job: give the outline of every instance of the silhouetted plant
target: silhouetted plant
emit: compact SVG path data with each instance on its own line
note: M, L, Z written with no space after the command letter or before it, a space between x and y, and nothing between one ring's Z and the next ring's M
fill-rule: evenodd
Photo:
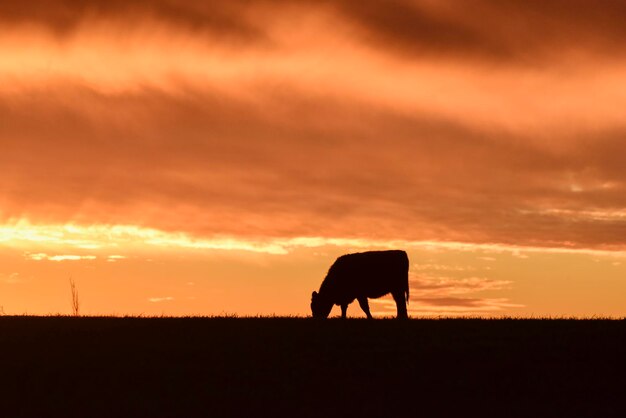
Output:
M74 279L71 276L69 280L70 283L71 295L72 311L74 316L79 316L79 313L80 305L78 293Z

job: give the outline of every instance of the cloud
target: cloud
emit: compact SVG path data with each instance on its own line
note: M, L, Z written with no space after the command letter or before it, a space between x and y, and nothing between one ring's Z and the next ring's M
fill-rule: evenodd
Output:
M414 264L411 266L411 270L416 271L453 271L457 272L468 271L474 271L478 268L471 266L450 265L442 264Z
M411 296L409 306L409 313L425 315L460 315L494 313L524 307L524 305L512 302L508 298L498 297L475 296L476 293L488 291L500 291L508 289L512 286L512 282L507 280L497 280L481 277L469 277L457 278L435 275L416 274L412 273L409 281ZM395 301L383 299L373 299L372 303L375 311L381 314L388 314L396 310Z
M26 258L37 261L41 261L43 260L60 262L61 261L68 261L91 260L95 260L97 257L93 255L50 255L43 253L25 253Z
M319 128L313 123L273 122L246 105L224 102L214 111L210 100L189 102L154 93L152 100L142 96L124 114L109 110L128 107L122 98L111 99L91 94L76 96L106 123L82 115L82 109L54 105L50 96L37 101L26 100L29 106L3 107L12 118L0 129L7 140L0 160L7 174L2 181L4 219L24 217L50 223L71 220L79 223L144 224L160 229L184 230L194 234L220 234L282 236L310 235L321 230L325 236L346 236L351 230L387 238L430 239L546 246L613 247L623 246L623 219L611 215L623 202L624 175L594 156L602 141L587 149L592 170L577 171L585 162L567 154L556 156L531 144L515 144L445 123L399 119L383 111L369 113L369 132L351 126L351 113L339 105L337 115L345 111L344 126ZM571 172L582 178L611 182L617 186L573 194L564 186ZM70 127L46 128L53 121L74 120ZM383 139L372 134L390 129L396 135ZM33 121L32 113L47 116ZM177 142L182 134L186 141Z
M101 257L109 262L127 259L124 255L107 255L107 251L156 249L185 250L241 251L279 255L284 255L303 248L321 248L338 247L353 251L402 248L408 250L475 252L490 254L508 254L519 258L522 253L565 254L581 254L612 258L622 258L626 256L626 252L618 250L605 250L581 248L528 246L444 241L414 241L393 239L313 236L307 237L274 237L218 236L200 237L185 233L160 230L129 225L113 225L103 224L84 226L74 224L58 225L36 225L23 220L0 225L0 243L9 248L30 249L34 247L59 250L88 249L102 253ZM462 279L422 274L411 279L420 287L427 288L448 287L450 280L454 281L454 286L464 285L473 288L504 285L509 282L493 282L477 277ZM63 261L68 260L95 260L97 255L49 255L45 253L24 252L26 258L37 260ZM435 264L416 264L412 271L455 272L473 271L473 268ZM492 262L496 257L478 257Z
M626 8L621 2L608 2L604 8L590 7L588 2L581 0L559 0L548 3L540 1L500 1L496 3L486 0L454 1L397 1L382 3L374 1L359 2L349 1L337 2L345 18L358 23L369 39L379 47L395 48L417 58L428 54L509 62L525 63L550 59L561 54L613 50L618 46L626 33L621 21L626 15Z
M208 38L221 35L252 41L262 36L261 32L245 19L246 2L235 0L226 1L209 4L199 1L191 1L180 3L167 0L145 1L139 0L131 3L120 0L105 1L101 0L90 0L78 3L71 0L56 0L52 2L44 0L35 0L30 6L13 2L0 4L0 19L6 25L36 25L46 29L61 37L69 37L87 22L100 21L124 21L128 24L138 20L154 20L200 34L204 32Z
M420 315L432 315L461 316L478 314L482 315L506 312L510 312L517 308L523 308L525 305L510 302L508 298L477 298L442 297L438 298L411 298L411 302L407 308L409 314ZM372 311L381 315L389 315L395 313L396 309L395 302L387 300L372 300L373 307Z
M180 232L170 232L128 225L93 225L86 227L75 225L33 225L25 221L21 221L0 227L0 231L4 245L19 248L30 248L35 245L42 247L69 248L87 248L95 250L108 250L124 248L133 248L149 246L154 248L216 250L259 252L273 254L286 254L290 247L307 246L306 242L287 240L249 240L230 237L217 237L206 239L198 239ZM57 255L51 256L45 253L35 253L25 252L26 257L35 260L63 261L68 260L92 260L98 258L93 255ZM109 262L125 259L123 255L105 255L104 258ZM319 245L328 244L322 238Z
M504 280L496 280L480 277L452 278L451 277L422 275L421 274L410 277L410 288L422 297L431 298L438 297L442 300L448 300L440 297L444 296L449 296L491 290L500 290L508 288L512 282Z
M455 2L311 2L238 1L213 3L189 2L59 2L23 5L14 2L1 5L0 52L1 176L0 223L23 219L39 225L129 225L184 236L183 242L215 242L213 238L227 236L239 243L297 239L361 239L389 242L423 242L600 251L626 249L624 143L624 56L604 53L622 40L624 7L615 2L598 9L581 2L501 2L471 1L472 15ZM162 245L182 246L172 234ZM270 249L262 244L261 251L284 251L280 245Z
M126 259L127 258L126 256L118 255L110 255L106 257L108 263L109 262L115 262Z
M154 303L166 302L173 301L174 299L174 298L170 296L165 296L167 297L154 297L148 298L148 301Z
M200 1L174 2L170 0L140 1L135 2L94 0L77 3L70 0L45 1L37 0L25 4L6 2L0 6L0 18L6 26L39 26L61 37L70 37L84 25L95 21L126 22L129 26L145 19L169 26L174 31L190 33L207 41L216 39L241 44L259 44L263 47L271 46L271 32L277 21L296 22L306 21L308 16L321 14L332 20L334 31L346 26L358 40L376 48L418 59L431 55L458 58L468 58L504 62L535 62L566 54L579 54L583 51L597 55L615 51L626 34L623 24L626 8L621 2L611 1L598 8L583 0L531 1L500 1L496 3L485 0L454 1L396 0L383 3L375 0L344 0L322 1L300 0L291 2L263 0L246 1L234 0L207 3Z
M14 273L6 274L0 274L0 280L5 283L8 284L15 284L23 282L23 279L21 278L19 273L15 272Z

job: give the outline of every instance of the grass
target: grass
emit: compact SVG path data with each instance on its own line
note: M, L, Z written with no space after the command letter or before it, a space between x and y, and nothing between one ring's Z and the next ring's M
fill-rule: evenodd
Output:
M626 321L601 319L585 320L559 319L474 319L382 320L370 321L358 319L317 321L306 318L210 318L12 317L0 317L0 368L4 385L0 399L4 416L151 416L155 417L224 416L270 416L285 415L301 417L356 416L401 416L600 417L624 416L623 389L626 383Z

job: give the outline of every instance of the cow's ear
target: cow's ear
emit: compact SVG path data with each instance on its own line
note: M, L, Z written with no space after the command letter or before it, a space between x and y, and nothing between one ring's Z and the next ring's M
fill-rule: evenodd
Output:
M312 294L312 300L315 300L318 295L319 294L315 291L313 291Z

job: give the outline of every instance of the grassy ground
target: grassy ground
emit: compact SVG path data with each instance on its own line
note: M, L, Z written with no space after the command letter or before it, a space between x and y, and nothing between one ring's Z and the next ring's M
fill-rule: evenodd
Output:
M60 317L0 317L0 415L5 417L90 416L218 417L222 416L267 417L286 415L295 417L374 416L557 417L576 416L601 417L626 416L626 321L592 320L345 320L318 321L302 318L82 318Z

